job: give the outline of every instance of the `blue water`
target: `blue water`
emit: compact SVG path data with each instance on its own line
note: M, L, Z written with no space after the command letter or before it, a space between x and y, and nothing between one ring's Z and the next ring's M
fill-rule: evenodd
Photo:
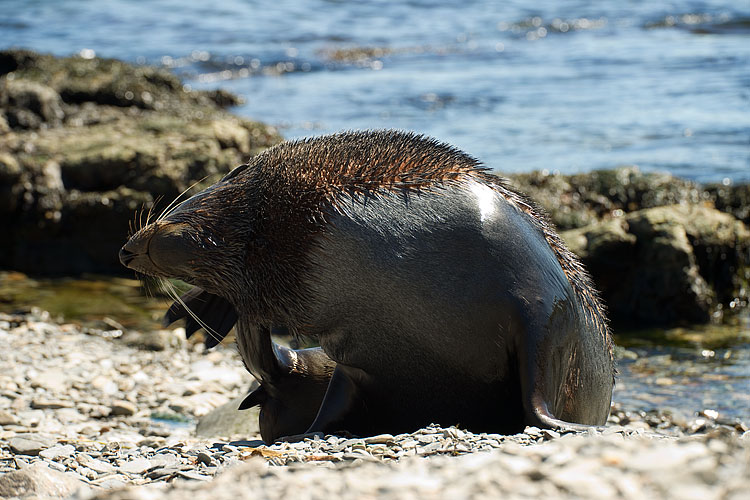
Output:
M232 0L219 2L103 0L0 0L0 47L21 46L61 55L87 51L96 55L164 65L181 74L193 88L222 86L243 95L247 101L236 112L279 126L287 139L345 129L389 127L416 130L449 142L473 154L498 171L513 172L543 169L568 173L635 163L645 170L660 170L702 181L750 181L750 1L677 1L665 2L606 0L595 2L574 1L374 1L277 0L273 2ZM338 49L369 49L369 57L339 59L331 55Z

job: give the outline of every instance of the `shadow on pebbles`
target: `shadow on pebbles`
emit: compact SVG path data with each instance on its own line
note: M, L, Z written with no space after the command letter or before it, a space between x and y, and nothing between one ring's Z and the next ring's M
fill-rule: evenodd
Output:
M221 347L209 353L185 342L181 329L159 333L166 338L162 350L142 350L123 340L123 331L90 329L54 321L45 312L35 311L27 315L0 315L0 480L0 498L138 499L199 497L224 498L425 498L531 498L543 495L555 498L750 498L750 433L743 422L723 422L708 411L687 419L672 419L668 413L627 411L614 404L608 427L583 433L562 433L529 427L518 435L476 434L456 428L427 427L410 434L373 436L364 438L316 437L300 442L265 446L257 437L257 414L245 412L246 419L237 419L233 409L252 383L232 347ZM200 435L194 430L204 416ZM209 427L208 422L220 422L219 427ZM230 412L229 418L216 412Z

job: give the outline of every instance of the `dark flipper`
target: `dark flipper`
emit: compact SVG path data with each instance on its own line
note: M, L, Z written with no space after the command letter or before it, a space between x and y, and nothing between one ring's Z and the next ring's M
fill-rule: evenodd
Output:
M239 405L238 410L244 410L252 408L256 406L261 405L267 401L269 396L265 388L261 385L247 395Z
M211 328L212 332L206 332L204 343L207 348L212 348L223 340L237 321L238 317L234 307L226 299L210 293L198 287L194 287L180 297L182 301L175 301L164 316L163 323L165 327L182 318L186 318L186 334L188 338L205 325ZM197 320L189 313L188 309L202 321Z
M307 433L322 432L326 434L332 434L343 431L349 431L359 434L367 433L367 410L361 392L361 385L367 381L368 377L363 371L356 368L337 365L334 371L316 418L308 429Z

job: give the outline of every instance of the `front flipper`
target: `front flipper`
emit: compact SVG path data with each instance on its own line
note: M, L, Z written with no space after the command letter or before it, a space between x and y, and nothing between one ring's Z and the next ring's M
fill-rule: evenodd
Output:
M362 369L339 365L335 368L316 418L305 434L311 434L321 432L325 434L348 434L363 435L369 433L370 423L364 388L368 385L369 377Z
M296 435L304 432L315 418L323 400L336 364L319 348L294 350L272 343L270 352L277 367L273 370L266 370L268 376L240 404L239 409L243 410L256 406L260 407L259 421L261 436L268 445L283 436Z
M527 425L531 425L543 429L549 429L564 432L586 432L592 429L601 432L606 428L602 425L594 425L569 422L559 419L550 413L547 405L539 395L532 398L532 408L525 419Z
M212 331L206 331L204 343L207 349L218 345L226 336L237 321L238 317L234 307L226 299L208 292L198 287L194 287L181 296L179 301L175 301L164 316L163 323L165 327L182 318L186 319L185 329L187 338L192 336L196 331L207 326Z

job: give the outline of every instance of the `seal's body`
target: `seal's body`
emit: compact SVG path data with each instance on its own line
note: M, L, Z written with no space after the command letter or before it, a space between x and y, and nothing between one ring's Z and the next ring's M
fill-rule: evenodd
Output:
M326 388L313 422L303 425L299 418L262 435L267 442L288 433L347 431L356 435L406 432L431 423L460 425L475 431L518 432L526 425L553 427L570 423L604 424L609 410L614 372L610 339L603 313L586 274L533 203L507 186L501 179L486 173L476 160L448 146L420 136L396 132L363 132L342 134L282 144L268 150L132 237L121 253L122 262L141 273L180 278L226 300L237 311L237 345L248 369L261 381L261 393L249 396L247 404L276 405L273 414L279 419L291 405L280 405L273 392L295 401L303 399L307 412ZM308 368L296 369L290 355L303 360L309 354L281 350L270 341L270 325L285 325L293 334L316 336L322 348ZM298 381L279 390L293 373Z

